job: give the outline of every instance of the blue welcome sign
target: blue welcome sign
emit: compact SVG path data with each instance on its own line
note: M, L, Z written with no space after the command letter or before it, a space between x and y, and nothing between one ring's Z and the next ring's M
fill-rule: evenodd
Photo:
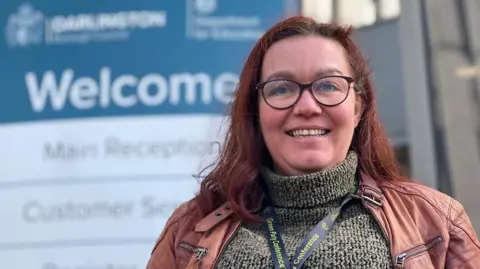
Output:
M8 98L0 98L0 122L14 122L64 118L92 117L116 115L207 113L219 113L229 101L241 67L255 40L273 23L283 18L285 13L284 0L265 3L252 0L246 1L218 1L214 0L170 1L91 1L56 3L38 0L33 2L9 1L1 4L0 16L5 24L5 42L0 43L2 79Z

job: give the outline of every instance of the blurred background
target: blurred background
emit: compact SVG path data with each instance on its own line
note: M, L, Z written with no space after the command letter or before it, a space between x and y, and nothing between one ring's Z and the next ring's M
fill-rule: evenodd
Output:
M5 0L0 3L0 23L4 31L0 41L0 79L3 85L0 101L0 257L2 268L23 269L144 269L156 239L173 209L192 196L197 189L199 170L214 161L221 146L226 111L248 53L265 30L283 18L297 14L311 16L320 21L350 24L356 27L355 38L370 61L376 91L379 113L400 161L403 173L454 197L464 205L477 231L480 227L480 209L476 202L480 188L480 94L480 15L480 1L470 0L222 0L126 0L107 1Z

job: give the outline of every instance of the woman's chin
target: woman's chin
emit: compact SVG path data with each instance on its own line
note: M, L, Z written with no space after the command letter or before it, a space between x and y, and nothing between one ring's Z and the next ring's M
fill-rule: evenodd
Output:
M292 171L293 172L294 170L296 174L305 174L317 172L328 169L331 166L329 160L317 158L315 159L312 158L308 159L302 158L300 158L291 163Z

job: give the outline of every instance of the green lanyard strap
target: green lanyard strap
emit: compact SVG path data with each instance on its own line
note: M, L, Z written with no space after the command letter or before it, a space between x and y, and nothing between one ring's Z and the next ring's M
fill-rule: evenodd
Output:
M289 261L282 238L281 237L278 225L276 214L274 210L270 205L272 205L270 197L266 193L266 200L269 205L261 212L262 216L266 218L266 222L264 224L264 229L267 236L268 243L274 264L276 269L299 269L318 246L326 237L332 229L341 210L352 200L352 196L348 195L343 201L341 205L319 222L305 238L299 247L297 248L296 253L291 262Z

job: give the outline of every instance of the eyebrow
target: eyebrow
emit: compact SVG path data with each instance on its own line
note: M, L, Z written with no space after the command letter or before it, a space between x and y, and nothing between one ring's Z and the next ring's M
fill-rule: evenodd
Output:
M272 73L264 80L283 79L295 79L295 75L291 72L286 70L283 70ZM325 69L321 69L317 72L315 74L315 78L316 78L329 75L343 75L343 72L336 68L329 68Z

